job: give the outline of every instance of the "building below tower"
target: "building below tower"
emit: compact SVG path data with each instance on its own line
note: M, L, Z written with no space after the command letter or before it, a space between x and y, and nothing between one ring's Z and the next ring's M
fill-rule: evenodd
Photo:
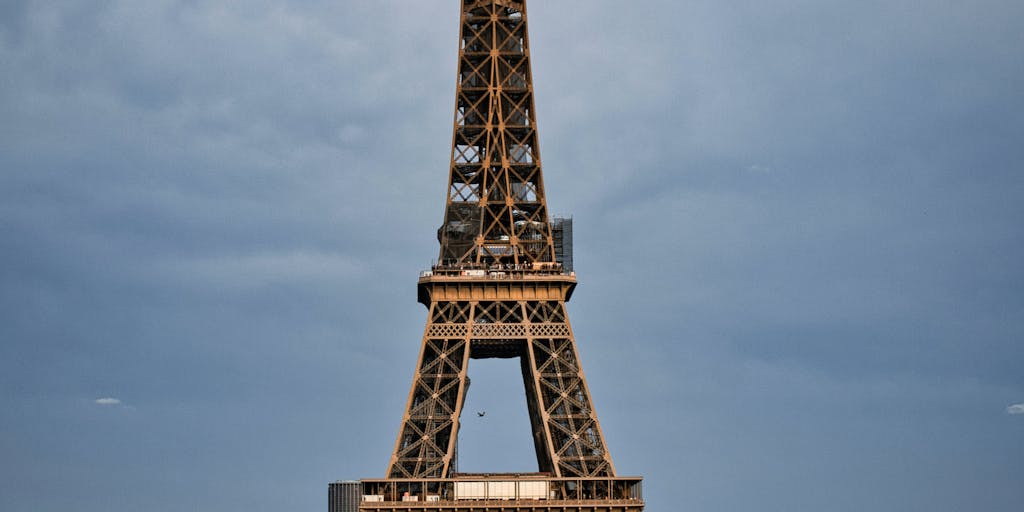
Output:
M359 506L362 499L362 484L357 481L341 481L329 483L329 497L328 512L359 512Z

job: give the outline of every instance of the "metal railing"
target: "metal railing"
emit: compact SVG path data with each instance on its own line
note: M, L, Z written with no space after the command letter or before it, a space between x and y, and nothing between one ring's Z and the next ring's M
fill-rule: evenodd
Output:
M553 262L543 262L545 263L483 265L470 263L446 265L433 265L430 270L420 271L419 278L440 277L461 277L503 279L511 279L529 276L574 276L575 272L567 272L561 263Z
M540 475L498 475L467 476L443 479L365 479L361 481L364 502L387 502L434 501L501 501L542 500L564 502L603 502L642 503L642 477L597 477L557 478Z

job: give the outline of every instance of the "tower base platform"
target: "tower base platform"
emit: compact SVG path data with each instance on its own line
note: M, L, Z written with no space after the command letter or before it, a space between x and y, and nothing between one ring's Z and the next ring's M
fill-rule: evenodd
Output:
M542 474L464 474L445 479L367 479L360 482L362 492L358 508L359 512L602 512L642 512L644 507L642 495L642 479L638 477L556 478Z

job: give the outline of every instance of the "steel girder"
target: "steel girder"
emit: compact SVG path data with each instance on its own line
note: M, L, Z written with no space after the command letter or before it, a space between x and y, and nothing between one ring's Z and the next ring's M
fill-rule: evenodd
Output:
M519 357L532 427L539 471L559 477L595 477L614 476L614 466L606 448L589 392L565 309L564 297L551 297L547 300L524 300L506 296L496 300L432 301L419 359L402 425L388 470L388 478L442 478L453 474L459 421L468 385L467 372L470 358ZM472 289L481 283L468 278L461 284Z
M462 0L459 59L449 184L445 217L437 236L441 245L439 262L451 264L526 264L555 261L543 183L537 137L525 2L491 0L487 1Z

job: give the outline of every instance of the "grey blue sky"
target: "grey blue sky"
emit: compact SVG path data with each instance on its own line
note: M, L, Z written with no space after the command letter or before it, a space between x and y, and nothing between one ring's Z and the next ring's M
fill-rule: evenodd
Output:
M530 22L540 139L550 209L575 218L576 267L580 283L569 310L599 417L619 473L644 476L649 511L1015 512L1024 508L1024 96L1024 3L1015 0L911 1L530 0ZM382 476L398 429L422 334L426 310L415 301L415 279L436 257L450 146L458 22L457 0L45 1L6 0L0 4L0 511L9 512L323 511L329 480ZM474 361L469 407L488 416L466 418L459 465L465 470L534 470L518 368L507 361Z

